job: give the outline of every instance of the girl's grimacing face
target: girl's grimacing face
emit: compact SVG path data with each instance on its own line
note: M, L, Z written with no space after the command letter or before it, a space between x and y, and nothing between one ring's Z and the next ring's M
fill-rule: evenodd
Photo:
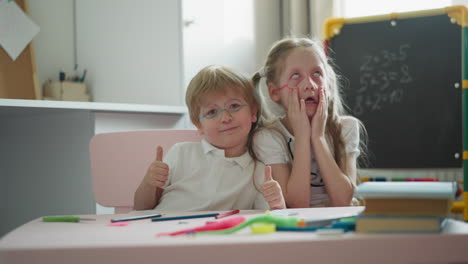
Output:
M326 88L326 82L324 74L324 65L310 48L295 48L284 60L283 69L279 76L277 84L270 84L269 89L271 99L283 106L286 111L288 110L290 90L288 88L297 88L298 100L304 99L305 103L307 116L310 118L316 113L319 101L319 88ZM280 87L286 87L283 89Z
M253 109L248 104L243 94L233 89L229 89L226 93L222 93L212 94L205 96L200 105L200 123L197 127L200 134L204 135L205 139L211 144L216 147L225 150L225 157L234 157L242 155L247 149L246 145L249 133L253 122L256 122L257 109Z

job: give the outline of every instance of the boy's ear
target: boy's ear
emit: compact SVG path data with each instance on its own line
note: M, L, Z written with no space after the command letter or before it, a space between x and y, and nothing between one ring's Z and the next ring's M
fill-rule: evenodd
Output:
M254 106L252 109L252 118L251 122L253 123L257 121L258 106Z
M199 122L195 123L194 121L194 124L196 127L199 134L201 135L205 134L203 132L203 130L200 123Z
M277 102L280 100L279 91L278 93L277 88L275 84L273 83L269 83L268 85L268 89L270 97L272 101Z

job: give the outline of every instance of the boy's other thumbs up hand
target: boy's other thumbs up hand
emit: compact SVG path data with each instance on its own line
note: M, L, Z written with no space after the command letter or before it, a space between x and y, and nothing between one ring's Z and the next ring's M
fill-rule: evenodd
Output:
M157 147L156 154L156 161L162 161L163 155L163 149L162 147L158 145Z
M157 146L156 153L156 158L151 164L148 169L146 174L144 180L147 184L154 187L158 187L162 188L166 183L168 176L169 167L166 163L162 162L163 154L163 149L161 146Z
M278 182L273 179L272 176L271 171L271 167L269 166L265 166L264 173L264 178L265 180L262 187L263 187L263 195L270 207L270 209L286 209L285 201L284 198L281 187Z
M274 180L273 179L271 173L271 167L269 166L265 166L264 175L265 173L265 182L270 181Z

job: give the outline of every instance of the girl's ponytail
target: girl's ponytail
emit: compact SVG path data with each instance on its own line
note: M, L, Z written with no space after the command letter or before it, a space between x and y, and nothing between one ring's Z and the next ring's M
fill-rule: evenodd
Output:
M257 71L257 73L256 71L252 77L252 80L253 84L256 89L259 89L259 84L262 77L259 71Z

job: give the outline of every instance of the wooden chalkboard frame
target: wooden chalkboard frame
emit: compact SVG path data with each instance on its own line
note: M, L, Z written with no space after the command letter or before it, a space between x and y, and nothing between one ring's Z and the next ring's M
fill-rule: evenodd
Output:
M16 59L15 61L12 60L4 50L4 49L0 47L0 98L17 99L41 99L41 91L36 71L34 54L32 45L30 42L27 46ZM16 3L27 13L27 0L15 0Z
M346 80L343 88L344 100L349 108L351 114L362 120L369 133L369 148L371 152L370 168L459 168L462 164L463 149L462 136L462 69L464 20L466 9L464 6L405 13L397 13L381 16L348 19L336 18L328 20L325 25L326 43L330 50L330 57L335 61L337 70Z

